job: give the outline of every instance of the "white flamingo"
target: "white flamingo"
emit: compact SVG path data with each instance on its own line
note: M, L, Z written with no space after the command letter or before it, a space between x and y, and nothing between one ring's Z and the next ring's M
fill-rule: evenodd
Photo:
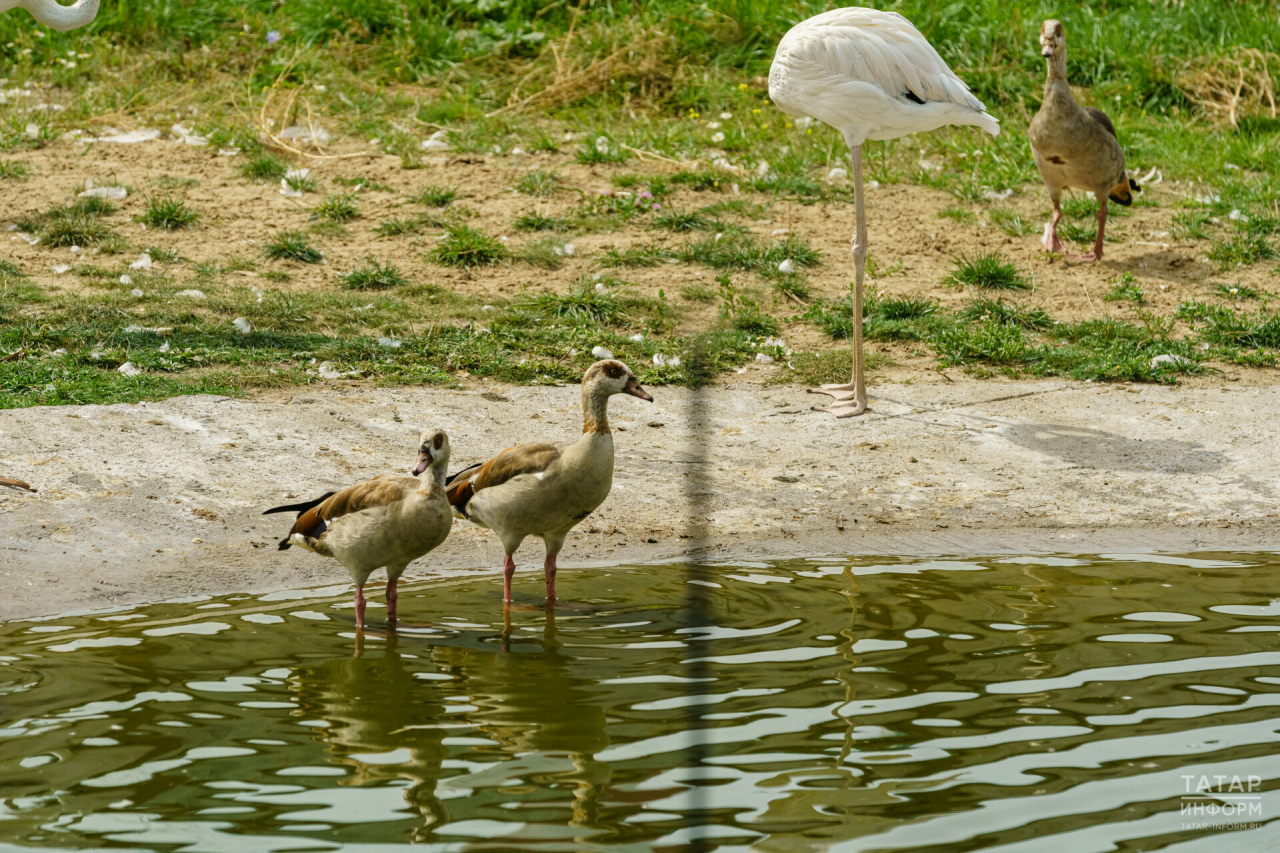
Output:
M87 25L95 18L99 5L99 0L79 0L71 6L63 6L51 0L0 0L0 14L14 8L26 8L37 21L55 30L66 31Z
M857 7L828 10L793 27L780 41L769 75L769 95L780 110L793 116L811 116L841 131L851 151L857 224L851 247L856 266L853 300L853 374L848 385L825 385L809 391L834 396L836 404L821 408L843 418L863 413L867 406L862 347L862 286L868 245L863 194L861 147L865 140L887 140L948 125L974 125L993 135L999 134L999 123L947 65L919 31L901 14Z

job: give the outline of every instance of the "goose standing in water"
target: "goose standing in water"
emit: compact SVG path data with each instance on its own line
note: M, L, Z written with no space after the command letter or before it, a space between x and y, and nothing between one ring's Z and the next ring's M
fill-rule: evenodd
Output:
M856 223L852 246L855 268L852 314L853 372L847 385L829 384L809 391L834 397L836 404L822 409L842 418L861 414L867 407L862 344L862 289L868 246L861 151L864 140L888 140L949 125L975 125L993 136L999 134L999 123L948 66L921 33L902 14L854 7L831 10L807 19L789 30L780 42L769 72L769 96L782 112L799 117L812 116L842 133L852 157Z
M504 561L504 603L512 601L511 584L516 567L512 555L527 536L541 536L546 548L544 572L548 605L555 602L556 558L569 531L603 503L611 489L614 464L613 440L607 420L608 398L622 392L652 403L653 398L641 387L632 371L622 362L610 359L595 363L585 372L581 391L584 422L582 437L573 443L532 443L509 448L486 462L475 464L453 475L448 482L448 500L457 516L494 531L501 540L506 554Z
M1072 257L1086 261L1101 260L1109 199L1125 207L1132 203L1131 191L1141 192L1140 186L1126 175L1124 153L1118 141L1113 123L1105 113L1095 107L1081 107L1073 97L1067 78L1065 38L1062 22L1052 19L1044 22L1040 38L1042 56L1047 60L1048 72L1044 96L1040 109L1030 124L1028 133L1034 159L1048 190L1053 207L1052 220L1046 224L1042 242L1047 252L1065 252L1056 230L1061 219L1060 200L1063 188L1070 187L1092 192L1098 200L1097 233L1092 253Z
M288 535L279 542L279 551L296 545L312 552L337 559L348 570L356 586L355 602L357 626L363 629L366 601L362 591L371 573L382 566L387 570L387 622L397 621L397 581L409 563L438 547L451 531L452 519L444 487L450 449L444 430L424 431L420 438L418 461L410 476L390 474L381 476L307 502L268 509L264 514L298 511L298 516ZM423 471L431 474L424 479L416 479Z

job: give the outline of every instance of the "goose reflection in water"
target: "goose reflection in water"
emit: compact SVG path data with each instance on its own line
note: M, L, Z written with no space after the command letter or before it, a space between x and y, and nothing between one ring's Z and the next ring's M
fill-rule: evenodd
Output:
M512 802L519 802L519 821L590 828L599 820L600 802L612 776L608 765L594 757L609 745L604 711L587 689L593 678L575 673L575 658L564 654L556 635L555 609L548 609L540 640L513 629L509 610L500 635L470 634L459 645L429 646L418 638L389 633L384 645L358 642L356 656L300 667L290 681L301 716L330 723L313 731L333 761L351 770L338 784L353 786L408 781L404 800L423 823L413 833L413 841L442 840L435 830L452 821L481 818L510 822ZM468 738L478 762L445 761L462 737ZM574 786L571 804L556 797L566 784ZM454 800L465 814L451 813L449 801Z

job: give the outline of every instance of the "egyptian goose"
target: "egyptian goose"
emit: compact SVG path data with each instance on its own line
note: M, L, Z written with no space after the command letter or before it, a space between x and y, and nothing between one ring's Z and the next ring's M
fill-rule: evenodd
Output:
M296 545L312 552L337 559L347 569L356 585L355 599L357 626L363 629L366 602L362 589L375 568L387 568L387 618L390 623L397 620L397 581L409 563L438 547L450 532L452 520L444 486L449 453L448 437L443 430L422 432L417 463L410 476L389 474L305 502L268 509L264 514L298 511L298 516L288 535L277 545L280 551ZM432 475L419 481L416 477L429 469Z
M541 536L546 546L544 569L548 604L555 602L556 558L569 531L603 503L611 489L614 460L613 440L607 421L607 399L622 392L652 403L653 398L641 387L632 371L622 362L610 359L594 363L584 374L581 393L584 418L583 434L575 443L531 443L506 449L490 460L463 469L449 478L447 492L455 515L496 532L504 545L504 602L512 601L511 584L516 567L512 555L527 536Z
M1124 206L1132 204L1131 191L1142 191L1137 182L1126 177L1124 153L1118 141L1113 123L1103 112L1093 107L1082 107L1074 100L1066 75L1065 38L1062 24L1056 20L1046 20L1043 25L1040 40L1042 56L1047 59L1048 73L1044 97L1040 109L1030 124L1028 133L1034 159L1048 189L1053 208L1052 219L1046 225L1042 241L1048 252L1063 252L1064 248L1057 235L1057 227L1061 218L1060 201L1062 189L1072 187L1094 193L1099 202L1097 232L1093 253L1074 257L1086 261L1096 261L1102 258L1108 198Z

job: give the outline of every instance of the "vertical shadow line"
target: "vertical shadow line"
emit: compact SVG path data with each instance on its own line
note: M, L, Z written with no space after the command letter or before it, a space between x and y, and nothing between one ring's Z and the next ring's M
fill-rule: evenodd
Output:
M710 560L709 523L712 490L709 445L712 433L712 416L708 385L714 369L707 360L705 337L694 338L688 369L692 379L685 414L687 445L680 453L687 465L684 480L685 519L684 533L687 543L685 569L685 628L703 628L712 625L710 594L712 579ZM713 642L710 638L699 641L696 633L692 633L684 667L688 748L684 763L690 775L696 776L709 756L702 719L712 675L711 655ZM710 821L709 787L694 779L688 788L687 825L700 826ZM714 843L694 837L686 849L693 851L711 850Z

